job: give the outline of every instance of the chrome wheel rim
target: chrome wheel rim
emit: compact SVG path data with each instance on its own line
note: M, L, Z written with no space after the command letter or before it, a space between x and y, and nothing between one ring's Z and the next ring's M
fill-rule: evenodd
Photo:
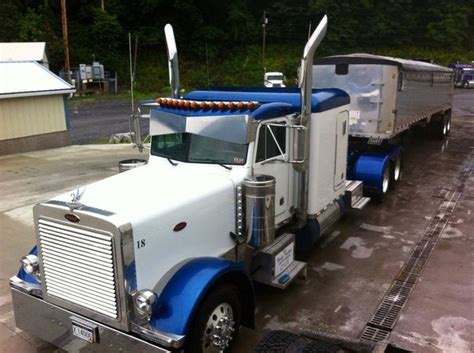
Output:
M221 303L213 310L208 319L204 332L204 336L202 342L202 352L210 353L213 352L221 352L228 348L232 339L233 332L235 331L234 326L235 324L233 314L233 310L230 304L226 303Z
M397 157L394 168L394 180L397 181L400 179L401 171L401 162L400 157Z
M388 166L387 166L384 171L382 187L382 190L384 194L388 191L389 181L389 170Z

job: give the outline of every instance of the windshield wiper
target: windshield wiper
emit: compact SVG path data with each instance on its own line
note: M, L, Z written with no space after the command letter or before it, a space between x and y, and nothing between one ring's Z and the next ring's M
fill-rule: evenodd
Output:
M232 170L232 167L226 165L222 163L219 163L217 164L228 170Z
M166 158L172 166L177 166L178 164L178 163L173 161L171 158L167 157Z

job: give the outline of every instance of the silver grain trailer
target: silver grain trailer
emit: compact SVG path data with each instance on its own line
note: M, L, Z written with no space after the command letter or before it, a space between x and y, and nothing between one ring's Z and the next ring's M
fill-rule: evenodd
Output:
M348 174L352 179L364 181L365 192L381 198L389 189L394 187L400 178L403 164L403 153L400 143L400 134L416 124L428 125L438 136L443 137L449 133L453 90L453 70L441 66L417 61L366 54L351 54L322 58L314 61L313 70L313 88L339 88L350 94L349 129L350 136L348 160Z

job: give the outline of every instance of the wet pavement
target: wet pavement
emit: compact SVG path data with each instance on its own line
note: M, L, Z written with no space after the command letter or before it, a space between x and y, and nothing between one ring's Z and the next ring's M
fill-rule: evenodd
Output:
M260 337L272 329L284 329L296 332L301 328L317 330L353 338L358 338L394 279L444 201L439 195L441 190L452 187L465 166L469 164L474 168L474 90L456 90L451 135L446 141L439 141L423 136L412 134L407 141L403 179L382 204L372 202L362 211L348 214L330 230L308 258L308 279L306 283L292 285L284 291L259 285L256 287L257 305L256 331L243 329L233 352L250 352ZM99 146L74 146L56 150L42 151L0 158L0 332L0 352L53 352L54 348L35 339L14 327L7 279L17 271L19 258L31 247L34 238L31 215L31 205L64 190L116 173L118 160L138 155L126 146ZM474 342L474 223L472 214L474 209L474 175L470 175L466 181L458 202L443 232L426 265L423 273L401 313L400 318L389 338L396 346L420 352L472 352Z

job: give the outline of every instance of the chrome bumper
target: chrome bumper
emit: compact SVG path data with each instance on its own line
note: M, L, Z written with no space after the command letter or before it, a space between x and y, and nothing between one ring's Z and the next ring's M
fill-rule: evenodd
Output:
M54 345L67 351L82 352L133 352L149 353L181 352L179 351L171 351L148 342L142 339L109 327L49 303L22 290L18 286L12 285L11 290L16 323L17 327ZM91 343L73 335L72 330L72 320L86 322L90 325L96 327L97 335L97 342Z

